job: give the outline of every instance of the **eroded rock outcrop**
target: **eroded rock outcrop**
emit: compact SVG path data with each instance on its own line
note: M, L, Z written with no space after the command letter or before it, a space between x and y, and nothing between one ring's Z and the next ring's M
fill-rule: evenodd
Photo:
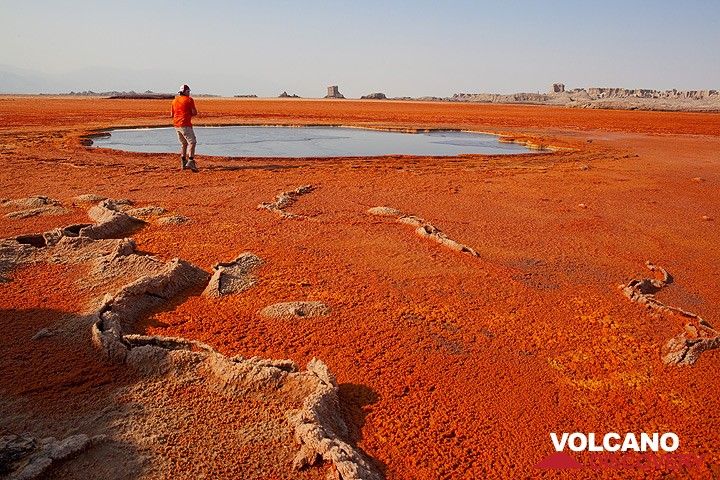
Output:
M623 292L630 300L644 305L655 312L665 312L681 316L685 319L684 329L681 333L667 341L663 348L662 356L664 363L675 365L691 365L696 363L702 353L707 350L720 348L720 333L706 321L698 315L680 308L664 304L656 298L655 294L673 282L673 278L666 270L647 261L646 266L657 278L644 278L631 280L628 284L621 286Z
M558 83L551 86L549 93L545 94L541 93L521 92L510 94L476 93L456 93L451 97L440 100L459 102L539 104L585 108L636 109L686 111L716 111L720 109L720 92L716 90L669 90L610 88L600 87L566 89L564 84Z
M361 96L361 99L386 100L387 98L385 94L381 92L375 92L364 96Z
M379 216L395 217L397 221L414 227L417 234L421 236L432 240L452 250L468 254L476 257L480 255L469 246L460 243L450 238L438 228L422 218L412 215L408 215L394 208L383 206L368 209L368 214Z
M339 88L338 86L328 86L327 89L327 94L324 98L344 99L345 97L340 93Z

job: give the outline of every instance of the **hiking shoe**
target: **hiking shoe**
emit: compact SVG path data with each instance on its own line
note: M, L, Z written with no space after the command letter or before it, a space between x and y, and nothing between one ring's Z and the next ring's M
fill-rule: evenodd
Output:
M181 157L181 170L185 170L187 167L186 159L185 157Z
M194 159L190 159L186 164L185 166L186 168L191 170L193 173L197 173L199 171L194 161Z

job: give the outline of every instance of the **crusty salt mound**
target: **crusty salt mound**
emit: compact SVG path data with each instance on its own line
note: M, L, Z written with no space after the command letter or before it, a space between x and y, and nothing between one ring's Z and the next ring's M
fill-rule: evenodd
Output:
M173 215L161 217L157 219L157 223L161 225L180 225L186 223L191 220L187 217L182 215Z
M302 469L322 461L331 463L334 479L380 479L380 475L360 451L345 441L348 430L340 413L337 383L323 362L314 358L303 371L293 361L224 356L206 344L186 339L136 334L138 323L156 310L203 288L213 296L243 291L255 283L253 272L263 261L247 251L232 262L217 264L212 277L205 271L181 259L165 262L135 252L135 244L130 238L109 238L137 228L138 220L124 212L111 200L105 200L90 209L89 214L97 223L72 225L40 234L14 237L0 241L0 266L6 275L22 264L37 262L60 263L89 263L91 267L88 279L110 288L122 279L129 279L97 303L95 309L80 319L83 325L91 324L91 341L105 361L125 365L140 376L139 383L128 390L128 396L144 400L146 418L136 425L131 415L125 423L126 437L151 451L156 447L148 442L173 414L162 399L177 394L178 389L194 388L194 394L225 398L259 410L253 415L265 418L259 431L253 424L234 425L250 445L258 438L293 439L301 448L288 468ZM15 436L0 443L0 454L12 460L5 462L12 478L39 478L51 465L91 447L102 438L76 435L59 442L54 439L38 442L31 438ZM292 302L270 306L281 315L290 313L293 317L325 314L330 310L318 302ZM56 335L56 331L42 330L33 337L39 340Z
M667 305L657 299L655 294L673 282L673 278L666 270L647 261L646 265L649 270L656 274L656 278L645 278L632 280L626 285L621 285L622 291L631 301L646 305L649 309L659 312L666 312L678 315L686 319L684 331L669 340L663 347L663 360L666 364L679 365L691 365L696 363L702 353L707 350L720 348L720 333L706 321L696 314L677 307Z
M214 266L212 276L203 294L209 297L219 297L242 292L250 288L256 284L257 280L253 272L262 265L262 260L256 255L249 252L244 252L231 262L219 263Z
M79 232L80 236L87 237L92 239L109 238L119 238L130 234L143 225L144 221L131 216L121 211L118 202L111 200L105 200L89 209L88 216L97 223L84 228Z
M60 201L44 196L33 196L19 199L4 199L0 201L0 207L4 208L27 209L41 208L43 207L60 205Z
M147 207L134 208L124 211L129 215L136 217L156 217L164 214L167 212L164 208L157 206L145 206Z
M42 207L16 211L5 214L6 218L17 219L22 219L36 216L47 215L62 215L68 212L66 209L58 206L45 206L47 207Z
M263 308L260 312L261 315L266 317L284 319L288 320L302 318L308 318L324 316L330 313L329 307L321 302L295 301L293 302L287 302L277 303Z
M399 218L405 215L399 210L390 207L380 206L376 207L369 208L367 212L373 215L382 216L398 217Z
M390 207L380 206L368 209L367 212L372 215L379 216L395 217L397 221L414 227L417 234L421 236L432 240L452 250L468 254L475 257L479 256L475 250L450 238L438 228L424 219L413 215L409 215Z
M13 211L5 214L5 218L16 219L22 219L36 216L47 215L63 215L69 211L62 207L59 201L45 196L33 196L25 198L10 200L4 200L0 201L0 207L13 209Z
M133 200L127 199L104 199L104 205L113 210L118 211L125 211L132 208L134 204Z
M80 203L97 203L107 199L107 197L102 196L95 194L83 194L73 198L74 201Z
M301 216L284 211L289 207L295 203L299 197L308 194L317 188L312 185L304 185L292 191L282 192L278 195L276 197L273 202L265 202L258 205L257 209L265 209L275 213L284 218L296 218Z

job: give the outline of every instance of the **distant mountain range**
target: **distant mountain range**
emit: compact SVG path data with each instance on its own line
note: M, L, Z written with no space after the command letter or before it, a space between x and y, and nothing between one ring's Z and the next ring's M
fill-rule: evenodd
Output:
M181 71L175 72L171 71L147 69L124 69L109 67L88 67L60 73L46 72L0 64L0 94L59 94L73 92L95 92L100 93L145 92L149 90L156 92L175 92L183 84L189 84L193 90L193 96L199 96L197 92L218 92L231 95L226 85L235 85L246 92L263 89L280 91L281 86L273 82L260 82L256 78L233 75L216 75L200 72L189 75Z
M166 73L154 71L135 71L101 67L80 69L64 73L49 73L13 67L5 65L0 65L0 93L19 93L32 94L47 93L52 94L73 92L87 92L91 91L107 93L129 91L143 92L149 89L160 91L167 91L169 86L175 91L175 84L187 83L176 79L181 78Z

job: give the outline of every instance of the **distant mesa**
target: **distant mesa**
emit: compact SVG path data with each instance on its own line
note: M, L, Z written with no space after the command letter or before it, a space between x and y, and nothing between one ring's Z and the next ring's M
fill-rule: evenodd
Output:
M371 93L367 95L363 96L361 96L361 99L366 99L383 100L387 99L386 95L385 94L380 92L375 92L377 93Z
M173 99L175 96L175 94L163 93L156 93L148 90L143 93L133 92L135 91L125 92L110 92L109 99Z
M329 98L342 99L346 98L339 92L339 87L337 86L328 86L327 89L327 95L323 98Z
M258 98L256 94L237 94L239 95L234 95L234 98Z
M302 98L297 95L295 94L290 95L285 91L284 91L277 97L280 98Z
M563 93L565 90L565 85L562 83L554 83L551 88L550 93Z

